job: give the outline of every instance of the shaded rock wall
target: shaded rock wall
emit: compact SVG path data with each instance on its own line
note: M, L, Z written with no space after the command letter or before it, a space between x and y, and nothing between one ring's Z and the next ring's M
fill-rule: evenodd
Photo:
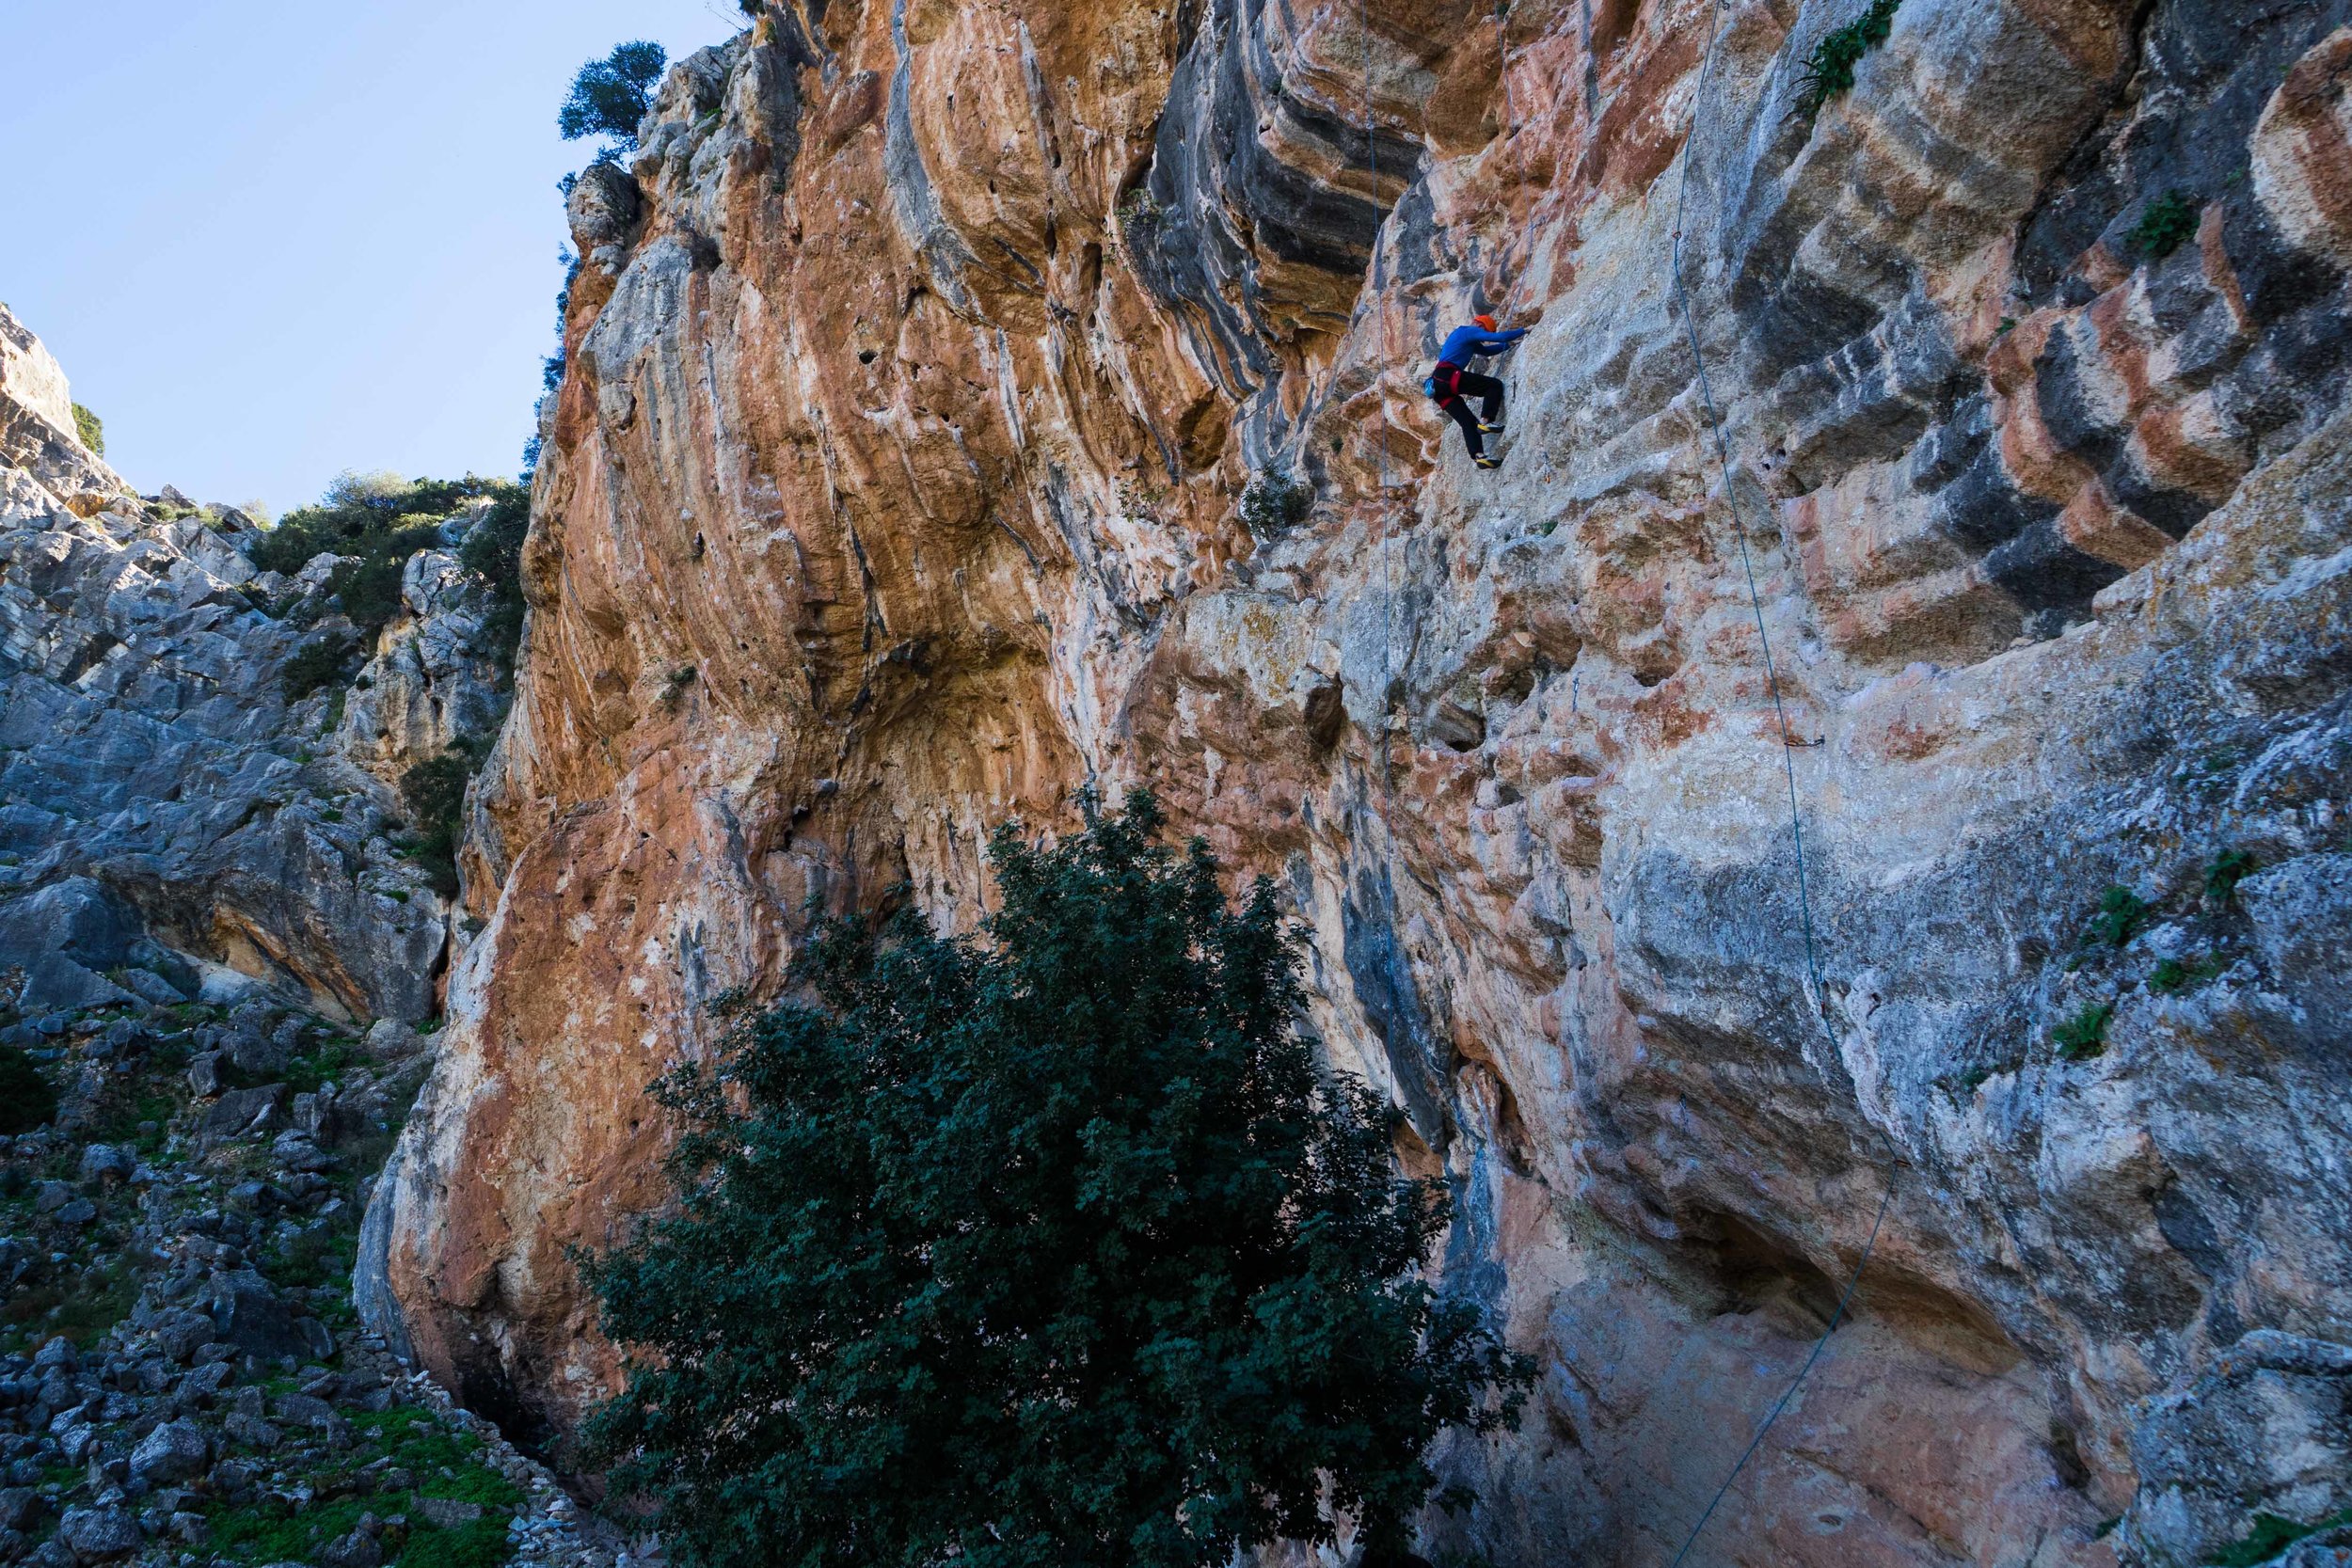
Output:
M1711 69L1698 0L1442 5L895 3L787 9L673 71L628 171L582 181L571 214L583 257L525 556L532 610L516 706L474 797L468 901L487 926L454 974L452 1041L379 1197L387 1278L419 1354L485 1407L560 1428L612 1372L564 1248L604 1243L658 1195L648 1079L707 1042L703 1006L723 989L772 985L807 904L868 905L900 883L945 923L985 900L979 843L999 819L1067 823L1080 785L1150 783L1239 870L1278 876L1312 932L1313 1023L1333 1059L1394 1098L1406 1165L1448 1174L1460 1202L1443 1263L1544 1367L1521 1433L1445 1459L1486 1500L1427 1541L1506 1561L1664 1562L1811 1344L1875 1233L1855 1311L1715 1518L1695 1560L1817 1563L2202 1561L2264 1513L2310 1524L2352 1502L2343 1449L2263 1434L2341 1431L2348 1314L2342 1016L2351 466L2339 403L2351 209L2342 0L2215 7L2167 0L1908 0L1847 95L1803 114L1804 61L1851 5L1728 3ZM1502 472L1474 472L1416 386L1444 329L1481 307L1527 322ZM1305 523L1253 535L1235 502L1262 470L1313 487ZM1730 450L1713 464L1694 339ZM1678 229L1695 319L1671 288Z

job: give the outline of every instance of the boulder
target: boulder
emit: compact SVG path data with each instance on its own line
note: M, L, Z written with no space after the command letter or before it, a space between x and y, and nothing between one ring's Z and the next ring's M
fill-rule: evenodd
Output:
M94 1142L85 1148L79 1166L80 1179L86 1184L103 1184L110 1181L127 1181L136 1167L136 1161L131 1151L120 1147Z
M272 1415L280 1421L315 1428L325 1428L334 1418L333 1407L326 1401L315 1397L297 1393L283 1396L273 1402Z
M320 1560L323 1568L379 1568L384 1560L382 1547L373 1536L361 1529L355 1530L330 1543L322 1552Z
M221 1041L223 1051L237 1071L248 1078L269 1078L283 1072L295 1053L281 1042L281 1033L265 1033L257 1023L230 1027Z
M206 1114L200 1128L205 1135L213 1137L235 1136L270 1131L277 1123L287 1092L284 1084L273 1084L224 1093Z
M208 1099L221 1094L228 1085L224 1067L226 1060L225 1053L217 1051L208 1051L196 1054L190 1062L186 1077L192 1092L199 1097Z
M593 164L580 173L566 199L566 215L576 248L582 257L592 257L600 246L625 244L640 214L642 202L639 186L627 171L612 164Z
M163 1486L196 1481L206 1473L210 1457L204 1431L189 1421L183 1419L161 1423L133 1449L129 1459L130 1476L151 1486Z
M264 1420L242 1411L232 1411L223 1419L223 1430L230 1440L244 1446L266 1452L274 1449L280 1440L281 1434L277 1427Z
M106 977L104 973L129 962L144 941L137 916L119 896L91 878L72 876L0 905L0 951L8 965L23 969L26 978L15 1004L27 1013L38 1008L74 1009L133 1002L137 999Z
M145 968L126 968L117 975L118 984L142 1000L157 1006L168 1006L186 1002L190 998L164 976Z
M128 1555L142 1545L142 1534L136 1516L125 1507L69 1508L63 1514L56 1538L71 1552L77 1562L101 1561Z
M439 1528L453 1529L476 1521L483 1517L485 1511L480 1504L454 1499L436 1497L419 1497L414 1511L419 1516Z
M220 1275L212 1282L211 1314L218 1338L238 1351L268 1361L287 1357L305 1359L331 1353L331 1338L316 1320L297 1313L259 1274L245 1269Z

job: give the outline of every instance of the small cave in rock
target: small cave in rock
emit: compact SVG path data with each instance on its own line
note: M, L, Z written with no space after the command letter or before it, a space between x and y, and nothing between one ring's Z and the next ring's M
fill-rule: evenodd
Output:
M1438 705L1430 714L1427 726L1430 735L1458 754L1477 751L1486 741L1486 722L1483 711L1449 698Z
M543 1413L528 1402L493 1353L485 1351L466 1360L457 1368L458 1403L493 1423L506 1439L531 1457L545 1462L552 1451L554 1433Z
M1731 1214L1709 1213L1686 1222L1686 1227L1707 1249L1707 1263L1717 1289L1716 1315L1766 1311L1782 1320L1792 1333L1817 1333L1830 1324L1836 1312L1841 1287L1790 1246Z
M1321 682L1309 692L1304 705L1303 722L1313 754L1319 758L1328 752L1339 739L1343 730L1346 717L1344 705L1343 682L1335 677Z

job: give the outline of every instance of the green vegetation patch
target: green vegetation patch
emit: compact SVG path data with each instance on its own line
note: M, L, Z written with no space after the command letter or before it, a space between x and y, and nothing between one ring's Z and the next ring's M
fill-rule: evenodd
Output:
M301 701L322 688L343 680L360 648L358 640L339 629L327 629L298 647L280 669L282 695L289 704Z
M2110 886L2104 894L2086 928L2085 942L2122 947L2138 928L2150 911L2151 906L2131 890L2122 886Z
M527 536L530 514L529 492L518 486L509 486L469 531L458 553L464 568L488 591L492 605L482 633L486 651L510 672L520 641L526 607L522 579L521 552Z
M78 437L83 445L95 455L103 458L105 451L105 445L103 420L94 412L75 402L71 407Z
M1244 491L1240 508L1242 518L1253 532L1263 537L1280 532L1303 521L1311 508L1314 494L1311 487L1296 482L1287 473L1266 469L1256 475Z
M2307 1525L2265 1513L2257 1513L2250 1534L2223 1552L2208 1560L2210 1568L2250 1568L2269 1560L2296 1543L2339 1526L2352 1525L2352 1510L2347 1510Z
M89 1347L130 1313L137 1299L140 1282L130 1265L119 1258L103 1266L75 1271L69 1265L43 1264L40 1277L18 1285L0 1309L0 1353L22 1352L58 1335L80 1346Z
M2253 854L2242 848L2232 847L2219 853L2208 865L2205 872L2204 890L2207 900L2214 905L2226 907L2234 904L2238 884L2259 867L2259 862Z
M411 855L425 872L433 888L444 897L454 896L461 887L454 857L464 834L464 803L467 787L479 763L473 748L458 747L415 764L404 772L400 782L401 794L417 833Z
M516 1510L523 1501L522 1490L481 1460L482 1439L469 1433L451 1430L422 1407L398 1405L392 1409L358 1418L354 1426L371 1458L377 1453L389 1455L394 1465L408 1469L419 1478L419 1495L477 1504L488 1509Z
M1800 85L1799 110L1808 119L1815 118L1830 100L1853 87L1859 62L1872 49L1886 41L1900 0L1873 0L1862 16L1824 36L1807 57Z
M354 1444L318 1481L329 1491L351 1486L355 1474L380 1458L418 1478L414 1491L358 1495L326 1500L295 1513L274 1503L217 1504L208 1515L215 1553L238 1562L317 1561L326 1544L352 1531L362 1513L408 1518L406 1540L385 1537L390 1568L498 1568L513 1555L506 1523L524 1501L522 1491L482 1460L480 1438L446 1428L432 1413L417 1406L397 1406L388 1411L359 1416L353 1421ZM417 1499L429 1497L470 1503L484 1510L480 1518L443 1528L420 1516ZM263 1384L264 1392L280 1395L294 1391L293 1379Z
M2163 259L2196 233L2202 204L2182 191L2168 191L2148 204L2128 238L2133 248L2150 260Z
M2223 967L2220 961L2210 954L2191 959L2168 958L2158 961L2148 981L2151 990L2162 994L2170 994L2190 989L2217 975Z
M469 475L461 480L401 479L390 474L345 474L335 480L317 505L296 509L255 542L249 554L258 568L292 575L322 552L346 557L330 575L326 587L345 615L365 632L378 629L399 612L402 572L413 553L439 544L441 524L471 501L487 499L494 503L523 498L521 487L511 481Z
M2104 1053L2107 1028L2115 1010L2113 1003L2085 1004L2077 1012L2052 1030L2051 1038L2060 1056L2069 1061L2086 1060Z
M609 142L602 158L634 147L637 127L650 110L666 61L666 53L660 43L635 40L616 46L606 57L581 66L557 116L559 134L566 139L604 138Z

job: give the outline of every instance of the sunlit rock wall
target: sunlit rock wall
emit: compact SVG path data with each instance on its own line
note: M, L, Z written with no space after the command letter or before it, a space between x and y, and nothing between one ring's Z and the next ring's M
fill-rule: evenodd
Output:
M581 256L526 555L532 609L516 705L474 798L468 899L486 925L453 976L452 1044L379 1197L405 1329L423 1360L516 1429L556 1434L612 1372L565 1248L604 1243L660 1194L648 1080L709 1043L709 998L774 983L808 906L868 906L900 884L943 924L972 919L993 824L1067 825L1081 787L1150 784L1239 871L1275 875L1311 931L1312 1022L1333 1061L1391 1095L1406 1165L1449 1176L1459 1202L1442 1262L1543 1368L1520 1432L1443 1458L1485 1500L1429 1526L1425 1548L1514 1564L1666 1562L1817 1338L1875 1233L1851 1315L1711 1521L1694 1563L2204 1563L2271 1515L2296 1529L2352 1505L2346 999L2352 456L2340 406L2352 210L2344 1L1906 0L1848 93L1804 112L1804 61L1855 5L1726 0L1716 51L1701 0L1521 0L1506 22L1475 4L873 4L787 9L674 70L627 170L590 170L570 201ZM1475 472L1417 385L1443 332L1477 308L1526 324L1501 472ZM1238 500L1267 471L1313 488L1305 521L1253 535ZM1694 337L1730 456L1715 467Z

